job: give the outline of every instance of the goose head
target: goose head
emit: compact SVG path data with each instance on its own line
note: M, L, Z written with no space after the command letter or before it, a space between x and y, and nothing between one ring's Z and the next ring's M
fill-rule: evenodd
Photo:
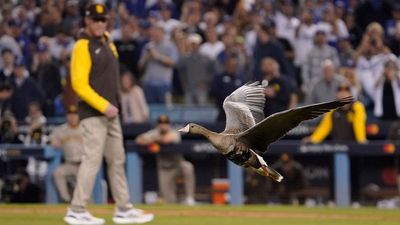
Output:
M202 134L200 133L203 127L202 127L199 125L194 123L190 123L188 124L184 127L178 130L178 131L183 133L198 134Z

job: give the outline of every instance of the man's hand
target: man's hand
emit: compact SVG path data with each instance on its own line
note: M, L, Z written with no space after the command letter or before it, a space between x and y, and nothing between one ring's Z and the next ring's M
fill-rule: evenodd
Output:
M119 112L118 108L117 108L113 105L110 103L107 107L104 113L107 118L111 119L117 116Z

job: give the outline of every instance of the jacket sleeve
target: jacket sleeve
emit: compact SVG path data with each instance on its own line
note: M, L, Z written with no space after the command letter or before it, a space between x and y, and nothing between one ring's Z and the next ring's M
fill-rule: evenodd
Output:
M332 118L333 110L325 115L320 123L313 133L310 138L312 143L319 143L323 141L328 135L331 131L332 127Z
M366 114L364 106L360 102L356 102L353 106L354 115L353 122L353 127L355 138L358 143L362 143L366 142Z
M89 77L92 64L90 55L89 50L89 40L80 40L77 41L72 52L71 61L71 77L72 87L79 97L88 104L95 109L103 113L104 113L109 104L107 100L101 96L90 86L89 81Z

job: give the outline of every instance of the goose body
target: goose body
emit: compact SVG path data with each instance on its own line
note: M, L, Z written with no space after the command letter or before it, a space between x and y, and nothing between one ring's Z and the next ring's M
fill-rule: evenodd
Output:
M178 131L187 133L198 134L202 135L222 154L237 165L250 169L264 176L268 176L279 182L284 178L281 175L270 167L268 165L260 155L266 151L269 145L282 137L289 131L299 125L302 121L315 118L325 113L349 103L353 101L353 97L347 97L343 99L300 107L276 113L264 119L263 109L265 102L265 89L267 83L253 82L255 83L246 84L236 90L224 100L223 106L226 116L226 127L224 131L220 133L213 132L197 124L191 123Z

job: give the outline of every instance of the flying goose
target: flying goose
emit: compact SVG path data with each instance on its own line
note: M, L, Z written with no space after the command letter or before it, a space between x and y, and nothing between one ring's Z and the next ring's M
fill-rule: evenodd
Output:
M279 173L270 167L268 165L261 156L268 148L269 145L282 137L289 131L299 125L302 121L312 119L332 110L352 102L354 100L351 96L338 100L295 108L273 114L264 119L263 109L265 102L265 88L268 82L264 81L260 84L259 82L247 83L236 90L224 100L223 106L226 116L226 127L224 131L220 133L213 132L197 124L190 123L183 128L179 130L180 132L196 134L202 135L209 140L212 145L221 153L236 164L254 171L264 176L268 176L279 182L284 178Z

